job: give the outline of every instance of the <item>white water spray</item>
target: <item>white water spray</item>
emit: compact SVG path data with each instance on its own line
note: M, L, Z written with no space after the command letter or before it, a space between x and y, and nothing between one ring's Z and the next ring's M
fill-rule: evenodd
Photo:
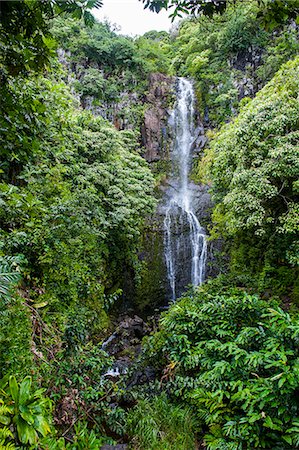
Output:
M177 295L177 269L180 263L179 258L184 244L181 231L182 225L187 222L189 226L189 244L191 248L190 275L190 282L196 286L203 283L205 275L205 269L207 254L207 245L205 231L201 226L192 208L192 190L188 178L192 156L192 149L194 141L194 94L191 82L183 78L178 78L177 93L177 99L174 111L173 111L170 124L173 128L174 134L174 143L171 155L173 166L172 185L170 190L170 194L166 210L164 222L165 257L168 277L172 294L172 299L175 300Z

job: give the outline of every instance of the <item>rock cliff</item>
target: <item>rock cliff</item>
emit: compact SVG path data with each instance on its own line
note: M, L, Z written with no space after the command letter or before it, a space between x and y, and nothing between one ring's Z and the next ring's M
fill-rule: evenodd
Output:
M144 119L141 130L142 142L145 149L144 157L148 162L152 162L168 158L170 137L168 124L170 109L175 99L174 94L174 85L175 79L159 73L152 73L149 78L149 90L145 97L146 111L145 109Z

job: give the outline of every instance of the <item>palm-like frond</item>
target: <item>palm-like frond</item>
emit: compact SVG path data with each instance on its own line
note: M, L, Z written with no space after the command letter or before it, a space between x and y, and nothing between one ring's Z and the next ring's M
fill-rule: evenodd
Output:
M13 442L9 443L5 443L5 441L1 440L0 441L0 449L3 450L15 450L16 448L16 447Z
M5 427L0 427L0 449L3 450L15 450L16 448L15 444L12 442L6 441L14 437L11 431L8 427L4 426Z
M1 441L6 439L9 438L13 438L13 435L10 429L6 426L5 426L1 428L0 429L0 437Z
M0 297L5 297L9 296L12 287L17 283L20 278L20 274L14 270L13 271L12 265L9 260L5 261L5 260L0 262Z

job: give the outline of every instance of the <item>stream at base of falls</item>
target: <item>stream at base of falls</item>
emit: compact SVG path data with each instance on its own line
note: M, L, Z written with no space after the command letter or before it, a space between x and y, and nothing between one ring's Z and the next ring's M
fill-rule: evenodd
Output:
M166 202L164 224L164 252L167 270L167 274L173 302L181 293L178 288L180 284L178 268L183 262L185 274L187 272L187 284L198 286L204 282L207 256L207 247L206 234L197 217L193 207L193 194L192 183L188 180L192 164L192 156L195 138L194 133L194 105L195 101L192 83L184 78L178 78L176 84L176 103L170 118L170 125L173 131L173 144L170 156L172 164L172 173L169 182L169 188L166 194L167 198Z

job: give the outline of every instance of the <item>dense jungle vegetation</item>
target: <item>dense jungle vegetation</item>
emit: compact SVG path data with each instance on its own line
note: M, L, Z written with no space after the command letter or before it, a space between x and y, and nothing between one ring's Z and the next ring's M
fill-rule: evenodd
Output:
M185 17L171 33L152 31L136 38L120 35L110 23L97 23L90 10L102 6L101 0L52 1L2 1L0 5L0 156L0 449L94 450L121 442L129 448L147 450L180 450L292 449L299 448L299 206L299 95L299 6L297 0L209 1L144 1L145 5L157 11L172 4L174 15L188 11L200 15ZM150 77L152 73L193 78L199 112L209 141L194 162L192 180L209 185L214 204L208 229L210 242L222 241L217 256L218 276L199 287L192 287L152 325L152 333L144 338L141 352L126 374L117 378L104 376L114 363L102 343L112 333L115 316L127 307L130 291L141 284L142 263L140 257L146 220L155 212L160 180L166 177L164 165L152 167L145 161L141 135ZM134 383L134 373L152 368L153 379Z

